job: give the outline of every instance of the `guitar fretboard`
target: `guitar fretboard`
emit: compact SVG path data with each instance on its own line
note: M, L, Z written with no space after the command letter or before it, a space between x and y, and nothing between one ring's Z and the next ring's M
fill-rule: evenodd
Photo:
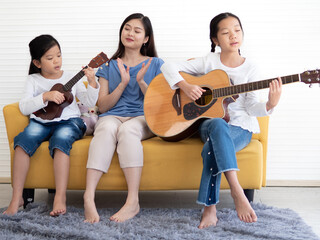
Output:
M243 84L230 86L222 88L214 89L213 92L213 97L216 98L235 95L242 93L258 90L268 88L271 81L275 80L273 79L268 79L266 80L265 80L254 82ZM292 75L281 77L283 85L284 84L299 82L300 80L300 74L294 74L296 75Z
M65 91L70 91L75 84L85 75L83 70L82 70L76 74L73 78L66 83L63 87ZM88 66L87 66L82 69L84 69L88 68Z

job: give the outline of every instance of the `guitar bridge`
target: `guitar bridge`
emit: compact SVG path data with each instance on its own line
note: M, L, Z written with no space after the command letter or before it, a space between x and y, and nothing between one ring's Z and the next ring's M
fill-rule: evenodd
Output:
M178 116L181 115L181 100L180 89L176 89L172 99L172 104L177 113Z

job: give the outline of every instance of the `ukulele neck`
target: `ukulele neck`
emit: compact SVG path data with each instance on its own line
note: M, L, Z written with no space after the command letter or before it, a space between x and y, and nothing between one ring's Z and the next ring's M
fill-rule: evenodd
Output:
M71 91L72 87L82 78L85 74L83 70L88 68L88 66L85 66L82 70L77 73L73 78L66 83L63 87L65 91Z

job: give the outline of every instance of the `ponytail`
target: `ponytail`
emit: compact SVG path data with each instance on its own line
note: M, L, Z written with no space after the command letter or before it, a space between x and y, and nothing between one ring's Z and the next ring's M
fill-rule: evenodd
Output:
M35 66L32 60L30 63L29 70L29 74L28 72L29 76L31 74L37 73L41 73L41 69Z
M211 52L215 52L215 49L216 45L211 39Z

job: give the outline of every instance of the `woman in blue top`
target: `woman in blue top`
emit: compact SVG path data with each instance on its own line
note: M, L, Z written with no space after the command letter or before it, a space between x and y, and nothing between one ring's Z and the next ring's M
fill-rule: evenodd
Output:
M127 182L128 192L126 202L122 208L109 219L113 221L120 222L133 218L140 210L138 194L143 163L143 151L141 141L153 136L147 125L144 117L143 106L144 95L149 84L154 77L160 73L160 68L163 63L161 59L157 58L157 54L154 42L152 26L149 18L139 13L128 16L120 27L119 35L120 39L118 49L107 66L103 66L96 74L99 78L100 88L98 103L99 110L101 114L95 128L94 136L90 145L87 167L87 175L86 190L84 196L85 221L91 223L98 222L100 218L97 211L94 200L96 187L103 173L108 171L113 156L116 149L119 158L120 166L123 170Z

